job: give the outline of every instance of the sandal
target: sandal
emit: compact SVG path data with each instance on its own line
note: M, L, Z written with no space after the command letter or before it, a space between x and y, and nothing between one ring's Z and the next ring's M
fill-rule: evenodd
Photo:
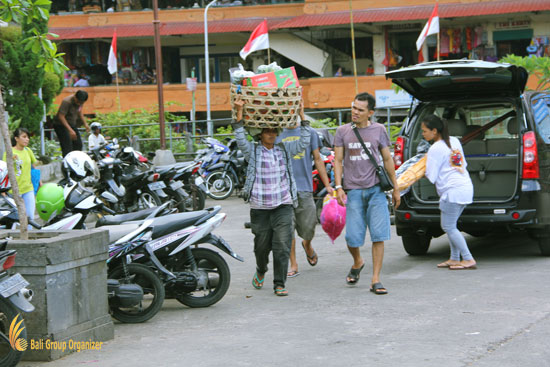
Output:
M313 255L311 256L308 255L304 244L302 241L302 246L305 252L307 259L308 262L310 266L314 266L317 265L318 259L318 257L315 251L313 251Z
M252 282L253 287L257 289L261 289L263 287L263 283L265 279L265 276L264 278L260 280L258 276L258 273L256 272L253 277Z
M300 275L299 271L295 270L290 270L292 271L287 272L287 277L290 278L296 277L296 276Z
M285 288L281 286L277 286L274 290L274 294L278 296L288 296L288 292Z
M380 295L387 294L388 292L384 286L379 282L372 284L370 291L376 294L376 295Z
M347 276L346 282L351 285L356 284L360 278L360 273L365 265L363 262L363 265L359 268L356 269L352 267L349 272Z
M459 265L460 265L459 263L455 263L455 264L448 262L450 261L447 261L443 262L439 264L437 264L437 268L448 268L452 266Z

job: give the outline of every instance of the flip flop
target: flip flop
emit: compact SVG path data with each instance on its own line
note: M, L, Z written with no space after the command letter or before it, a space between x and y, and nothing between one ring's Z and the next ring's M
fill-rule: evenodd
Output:
M473 270L477 269L477 264L474 264L469 266L461 265L455 265L449 266L449 270Z
M372 292L377 295L381 295L389 293L388 292L384 286L379 282L378 282L371 285L370 292Z
M347 284L348 284L352 285L357 283L359 281L360 277L360 273L365 265L363 262L363 265L359 268L355 269L352 267L349 272L347 276L347 278L350 278L350 280L346 279Z
M297 276L301 274L297 271L292 270L292 271L287 272L287 277L290 278L296 277Z
M274 291L275 295L280 296L288 296L288 291L283 287L279 286L274 289Z
M302 241L302 246L305 252L307 259L308 262L310 266L314 266L317 265L318 259L318 257L315 251L313 251L313 255L311 256L308 255L304 244Z
M265 276L261 281L258 277L257 271L253 276L252 283L253 287L257 289L261 289L263 287L263 283L265 279Z
M447 261L444 262L437 265L437 268L449 268L450 266L454 266L458 264L452 264Z

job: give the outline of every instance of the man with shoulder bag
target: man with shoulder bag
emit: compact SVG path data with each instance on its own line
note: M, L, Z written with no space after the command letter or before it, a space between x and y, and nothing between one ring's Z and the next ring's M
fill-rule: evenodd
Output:
M390 140L384 126L370 121L374 113L375 101L373 96L367 93L361 93L356 96L352 105L352 123L342 125L337 129L334 142L335 152L334 168L335 178L335 187L339 204L346 206L346 243L354 261L346 279L347 284L354 285L359 281L360 273L365 264L360 252L360 247L364 244L367 227L372 241L373 274L371 281L370 291L378 295L387 294L387 290L380 281L380 274L382 266L384 253L384 241L390 240L390 220L387 200L384 192L393 189L392 196L394 208L398 207L400 203L400 194L397 186L394 165L389 148ZM378 161L381 154L383 161Z

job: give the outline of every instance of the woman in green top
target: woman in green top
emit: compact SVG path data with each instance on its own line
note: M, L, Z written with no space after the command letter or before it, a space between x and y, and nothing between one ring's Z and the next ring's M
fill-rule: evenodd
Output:
M14 165L15 172L20 194L24 201L28 218L34 219L35 211L35 200L34 189L31 178L31 166L37 161L31 149L27 147L29 143L29 131L24 128L17 128L14 132L11 140L12 146ZM6 160L6 153L4 153L3 160Z

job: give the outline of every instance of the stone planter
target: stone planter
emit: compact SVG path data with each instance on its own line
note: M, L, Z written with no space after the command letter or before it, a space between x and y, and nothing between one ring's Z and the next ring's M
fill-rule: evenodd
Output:
M44 361L55 360L80 349L101 348L101 342L114 338L114 326L108 311L107 284L108 232L100 229L76 230L64 232L47 232L29 231L29 241L18 240L19 232L7 231L0 232L0 239L10 236L14 238L8 242L7 249L17 249L16 264L12 270L22 274L30 284L29 288L35 292L32 303L36 308L34 312L24 315L28 339L28 348L24 355L23 360Z

